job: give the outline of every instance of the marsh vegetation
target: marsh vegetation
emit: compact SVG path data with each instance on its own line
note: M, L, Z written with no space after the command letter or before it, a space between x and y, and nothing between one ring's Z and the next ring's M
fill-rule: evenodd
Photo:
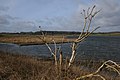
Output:
M29 56L17 54L13 54L0 52L0 80L72 80L76 78L77 77L89 74L96 71L99 66L101 66L101 64L105 61L99 61L101 62L85 60L76 61L73 65L69 70L69 71L66 72L66 65L62 65L63 68L61 74L62 75L58 75L55 70L54 61L51 59L36 58L36 57ZM108 69L102 69L100 73L102 75L107 79L105 80L119 80L120 78L120 76L117 74L118 73ZM88 78L83 80L102 80L97 77L93 77L95 78ZM118 62L117 62L118 64L120 63Z

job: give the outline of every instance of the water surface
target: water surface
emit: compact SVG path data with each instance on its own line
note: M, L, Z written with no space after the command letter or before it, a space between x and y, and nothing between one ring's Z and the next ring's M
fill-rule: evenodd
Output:
M80 45L77 50L77 59L89 59L102 60L106 60L110 59L116 61L120 61L120 36L92 36L90 37L89 37L84 41L81 43L80 44ZM19 54L31 55L36 56L51 56L51 55L48 49L45 45L34 45L24 46L20 46L16 44L8 43L0 43L0 51L12 53ZM63 44L57 44L57 49L58 47L59 49L60 45L63 52L63 55L66 56L70 56L71 54L71 47L70 49L71 43L65 43ZM54 49L54 44L51 44L52 49Z

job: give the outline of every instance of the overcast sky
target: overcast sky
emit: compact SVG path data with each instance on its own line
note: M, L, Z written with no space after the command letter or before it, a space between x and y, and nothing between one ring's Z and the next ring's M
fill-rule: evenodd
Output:
M42 26L42 29L45 30L70 31L80 31L82 30L83 22L83 18L80 13L81 13L83 9L87 9L89 7L93 7L91 6L96 5L96 10L102 9L101 11L95 18L92 25L94 28L98 26L101 26L101 28L96 31L99 32L105 32L116 31L120 31L120 0L0 0L0 32L20 32L37 31L39 30L39 26Z

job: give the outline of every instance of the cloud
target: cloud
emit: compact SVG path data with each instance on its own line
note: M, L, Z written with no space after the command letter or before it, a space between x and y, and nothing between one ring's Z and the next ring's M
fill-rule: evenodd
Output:
M70 20L68 18L64 17L54 17L52 18L47 18L39 20L36 20L36 23L40 25L38 26L41 26L43 30L56 30L58 31L63 30L61 31L65 30L63 31L67 30L70 31L68 30L72 30L68 28L71 28L69 27L70 25L69 26ZM73 28L72 27L72 29L73 29Z
M92 26L97 27L97 26L101 26L102 27L98 30L97 30L98 32L109 31L120 31L120 1L118 0L60 0L62 1L56 0L51 0L53 1L47 0L40 0L32 1L34 0L29 0L30 3L28 5L27 0L19 0L21 1L13 0L0 0L0 31L9 31L14 32L19 31L17 32L24 31L33 31L38 30L38 26L43 26L41 27L45 30L58 30L77 31L81 31L83 27L84 22L83 20L83 16L79 13L81 13L83 9L87 9L88 7L92 7L93 5L97 5L96 10L102 9L100 13L93 19ZM23 4L23 5L20 4L24 3ZM31 19L33 20L30 20Z
M4 25L2 26L0 25L1 26L0 29L1 32L28 32L33 31L31 32L36 31L40 30L38 28L33 21L19 21L21 20L12 22L8 25Z
M12 31L17 32L23 32L36 31L38 30L38 27L36 26L34 21L26 21L21 20L17 21L11 23L13 24L9 27L12 27Z
M72 22L72 26L70 27L78 27L78 29L82 28L81 29L83 28L79 26L83 26L80 24L83 24L83 19L81 15L80 17L80 11L81 13L82 9L86 9L91 6L95 4L96 4L97 8L96 6L97 10L102 9L99 13L95 18L92 23L93 23L92 26L97 26L95 27L100 26L101 26L101 29L97 31L103 32L104 31L120 31L120 21L119 23L120 19L120 1L118 0L94 0L92 3L92 4L87 5L83 4L79 4L78 10L76 12L71 18Z
M13 21L17 18L15 18L9 15L0 15L0 32L4 32L9 31L10 28L11 30L10 26L12 22Z
M117 2L117 0L113 1L113 0L108 1L110 0L105 0L105 3L101 2L103 1L100 2L98 1L99 4L97 4L98 6L99 7L103 10L99 13L101 13L99 17L100 19L100 17L106 20L112 20L112 21L118 19L120 19L119 14L120 16L120 3ZM110 19L108 19L108 18L109 18ZM112 19L112 18L113 18L114 19ZM113 23L114 23L114 22L113 21Z
M9 25L11 22L12 21L16 19L17 19L17 17L13 17L9 15L0 15L0 25Z
M10 19L5 16L0 16L0 25L8 25L10 23L8 19Z
M0 15L0 32L20 32L33 31L37 31L38 29L36 25L35 27L35 23L32 21L26 21L21 19L17 17L13 17L9 15Z
M9 7L1 6L0 7L0 12L4 11L8 11L9 9Z
M102 0L100 1L101 0L97 1L97 6L102 9L102 10L98 16L99 17L96 17L95 25L101 25L101 29L102 27L104 32L105 30L103 29L106 29L106 31L120 31L120 21L119 23L120 19L120 1L118 0Z

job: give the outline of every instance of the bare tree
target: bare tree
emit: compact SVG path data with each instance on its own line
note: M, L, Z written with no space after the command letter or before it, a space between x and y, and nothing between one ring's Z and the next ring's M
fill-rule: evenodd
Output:
M87 11L85 10L83 10L83 13L81 13L84 17L84 24L83 29L81 33L78 38L73 41L72 46L72 54L69 61L68 68L69 68L74 61L75 60L77 47L79 46L79 43L86 39L89 35L99 28L100 27L98 27L94 29L90 32L91 23L93 18L95 17L98 12L100 12L100 10L98 11L94 11L94 10L96 6L94 5L91 10L89 7Z
M98 27L94 29L90 32L90 29L92 20L100 10L99 11L95 11L95 6L96 8L95 4L91 9L89 7L87 11L85 10L84 9L82 14L84 17L84 24L83 29L81 33L78 37L78 38L73 41L72 44L72 51L71 56L69 60L68 67L67 69L69 69L69 68L74 61L75 60L77 47L79 46L79 43L86 39L89 35L99 28L100 27ZM57 55L57 49L56 40L55 42L54 37L52 40L54 44L54 50L52 50L52 49L49 45L46 40L46 38L45 34L41 31L43 37L41 38L40 36L40 38L45 44L48 48L50 52L53 56L54 57L55 65L58 66ZM60 55L59 58L59 66L61 70L62 60L62 52L63 51L59 50ZM62 40L61 40L62 42L64 41ZM39 28L41 28L40 26Z

